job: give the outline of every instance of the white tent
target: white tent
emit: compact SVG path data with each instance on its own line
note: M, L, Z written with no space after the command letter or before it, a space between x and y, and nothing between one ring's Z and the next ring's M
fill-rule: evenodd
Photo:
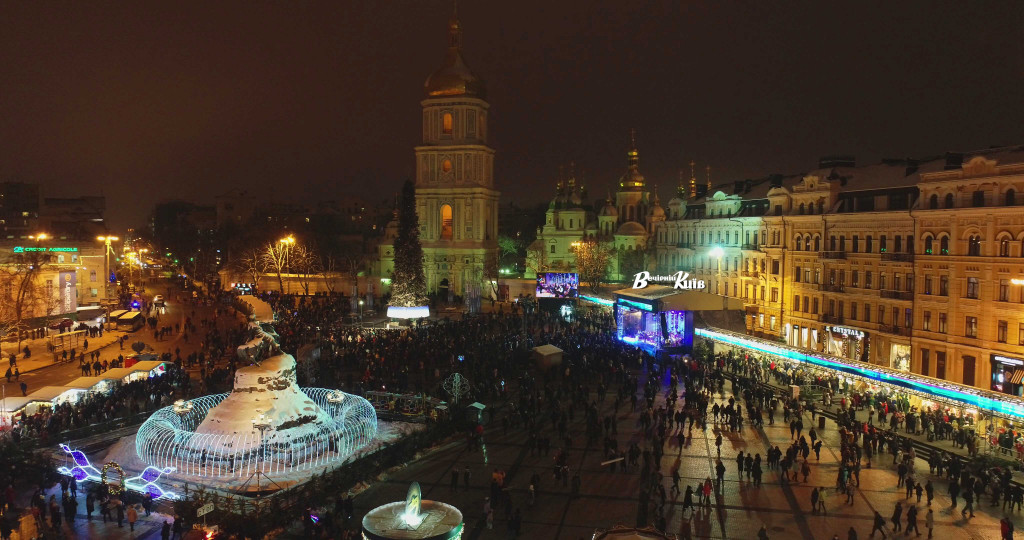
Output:
M540 367L546 369L550 367L560 365L562 362L563 351L559 348L550 344L538 346L532 349L534 359Z

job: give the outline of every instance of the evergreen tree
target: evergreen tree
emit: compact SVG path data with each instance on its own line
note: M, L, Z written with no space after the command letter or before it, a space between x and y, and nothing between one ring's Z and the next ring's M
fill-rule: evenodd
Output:
M404 184L400 203L398 231L394 244L394 270L392 276L390 305L401 307L427 306L425 276L423 266L423 253L419 238L419 224L416 209L416 199L414 183L408 179Z

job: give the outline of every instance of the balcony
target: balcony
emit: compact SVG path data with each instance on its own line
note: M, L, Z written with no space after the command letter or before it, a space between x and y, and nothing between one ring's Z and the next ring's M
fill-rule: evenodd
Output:
M913 300L914 294L912 291L883 290L882 290L880 292L882 298L902 300Z
M747 251L759 251L758 245L756 244L751 244L747 243L749 244L742 244L741 249Z
M845 293L845 286L841 284L822 284L822 290L828 292L841 293Z
M692 244L688 242L680 242L677 244L677 248L686 249L692 249Z
M900 262L914 262L914 253L881 253L881 261Z
M824 259L832 259L836 260L841 259L846 260L846 251L820 251L819 254L819 258Z
M894 325L879 325L880 331L892 334L903 336L911 336L911 329L906 327L901 327Z
M826 314L822 316L822 322L833 324L844 324L844 319L842 316Z
M747 270L741 271L741 277L758 278L759 276L759 271L755 270L751 271Z

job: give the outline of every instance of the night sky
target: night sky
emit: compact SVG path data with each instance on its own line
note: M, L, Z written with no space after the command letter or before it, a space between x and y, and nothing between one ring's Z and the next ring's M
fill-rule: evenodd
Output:
M1019 2L921 2L531 1L501 2L461 1L465 60L487 83L491 112L491 145L497 149L496 180L505 202L532 203L551 198L559 166L575 159L593 193L603 196L625 169L629 129L636 127L642 173L669 199L678 171L692 159L712 166L716 181L814 169L820 156L848 152L864 164L885 157L912 157L1024 142L1024 5ZM157 200L177 198L211 203L213 196L241 186L279 200L307 203L368 189L368 200L388 198L413 171L413 146L419 142L423 81L443 61L450 1L359 1L337 2L4 2L0 47L0 180L38 181L49 196L107 195L107 218L115 229L141 224Z

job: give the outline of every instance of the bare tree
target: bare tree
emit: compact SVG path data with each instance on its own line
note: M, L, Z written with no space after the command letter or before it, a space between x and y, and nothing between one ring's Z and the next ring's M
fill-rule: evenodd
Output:
M572 243L572 250L576 258L576 268L580 275L580 280L587 283L591 290L596 291L605 280L614 253L614 249L602 243L592 239Z
M288 256L289 259L288 263L293 273L297 275L304 294L309 295L310 284L312 277L320 274L320 260L311 248L301 244L296 244L291 247Z
M52 255L45 252L32 252L11 254L4 260L0 262L0 336L5 336L13 333L16 337L17 349L21 348L22 332L28 329L28 321L39 316L47 317L57 312L58 302L53 297L53 283L49 288L41 281Z
M339 272L340 263L339 258L332 254L326 254L321 256L318 266L320 276L323 278L325 287L329 294L334 294L336 287L335 278Z
M292 248L292 244L281 242L269 242L261 251L260 258L266 271L272 273L276 274L279 284L279 292L284 293L283 275L287 268L289 252Z
M531 246L528 250L526 261L527 271L531 270L537 274L543 273L549 269L549 267L546 250L544 245L538 242L534 244L540 244L539 247Z

